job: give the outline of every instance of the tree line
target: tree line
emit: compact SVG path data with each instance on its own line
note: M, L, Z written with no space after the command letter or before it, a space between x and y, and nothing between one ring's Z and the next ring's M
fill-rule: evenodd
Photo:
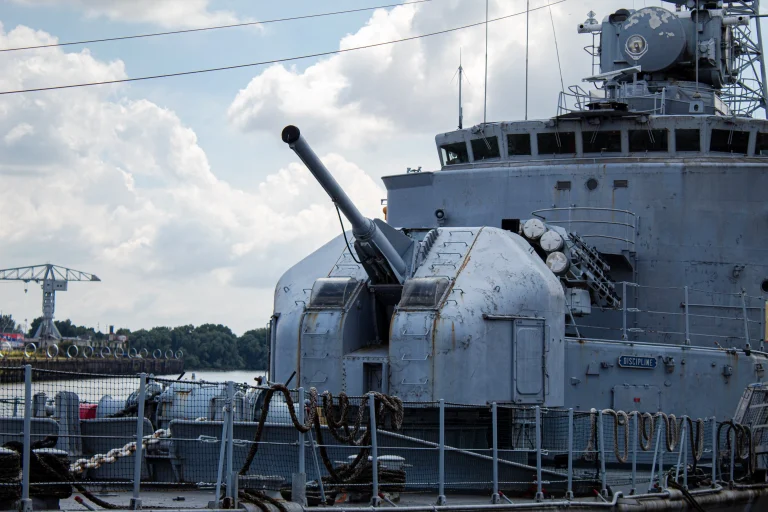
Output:
M116 335L127 335L128 346L139 351L146 348L150 354L159 348L164 354L167 349L175 351L180 350L184 353L185 367L191 370L220 369L233 370L241 369L250 370L266 370L268 366L268 341L266 328L260 328L247 331L240 336L235 335L228 327L220 324L203 324L198 326L188 325L173 327L157 327L133 331L123 328L117 330ZM98 341L105 339L107 335L91 327L77 326L68 319L54 322L63 338L88 338ZM0 320L0 332L23 332L23 326L16 323L10 315L1 315ZM42 320L39 316L31 324L26 335L31 338Z

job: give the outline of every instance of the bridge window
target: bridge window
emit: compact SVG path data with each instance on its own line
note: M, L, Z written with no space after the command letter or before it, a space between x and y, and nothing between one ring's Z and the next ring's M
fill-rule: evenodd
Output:
M510 156L531 155L531 145L530 134L527 133L523 134L507 134L508 150L508 155Z
M664 152L668 151L668 131L665 129L658 129L654 130L629 130L629 148L630 152Z
M539 155L560 154L576 154L575 133L571 132L556 132L552 133L537 133L538 151Z
M474 139L471 141L474 160L477 161L493 158L500 158L500 151L497 137L492 136L490 137L485 137L478 139Z
M732 130L713 129L711 133L710 148L710 152L719 152L741 154L747 154L749 138L749 132Z
M584 153L621 152L621 131L586 131L582 133Z
M696 129L677 129L675 132L675 139L676 151L681 152L696 152L700 151L700 130Z
M469 156L466 144L465 142L459 142L441 146L441 151L445 165L449 165L460 164L469 162Z
M762 156L768 156L768 133L757 132L756 136L755 155Z

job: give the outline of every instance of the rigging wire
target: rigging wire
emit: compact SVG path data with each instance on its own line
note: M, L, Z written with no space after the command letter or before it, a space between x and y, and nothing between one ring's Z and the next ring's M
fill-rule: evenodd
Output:
M551 7L550 5L549 10L550 18L552 26L553 32L554 43L555 47L560 79L561 85L561 92L565 93L564 92L564 83L558 45L555 26Z
M361 265L361 262L355 257L355 253L352 250L349 243L346 233L341 215L340 210L336 202L334 200L334 205L336 209L339 220L347 249L354 262Z
M290 57L273 59L250 63L179 72L120 79L43 87L4 91L0 91L0 95L5 95L95 86L134 82L207 73L280 63L334 55L360 50L378 47L454 32L522 15L529 11L522 11L492 19L443 30L404 38L365 45L329 51ZM566 0L558 0L529 10L533 11L542 9L565 2Z
M433 0L412 0L410 1L377 6L330 12L275 19L216 26L151 33L139 34L96 39L54 43L22 47L6 48L0 48L0 52L7 52L58 47L116 41L180 34L259 25L298 20L315 18L343 14L353 13L421 3L430 2Z

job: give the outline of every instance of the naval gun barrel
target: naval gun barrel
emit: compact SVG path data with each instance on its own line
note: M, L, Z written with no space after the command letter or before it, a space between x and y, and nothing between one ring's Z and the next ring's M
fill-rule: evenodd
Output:
M356 240L364 246L370 246L375 254L369 255L377 259L384 258L388 263L397 281L403 283L406 273L406 265L403 259L384 233L378 227L376 223L362 214L341 187L309 145L296 126L290 125L282 130L282 139L298 156L351 224L353 234ZM365 255L358 256L365 259Z

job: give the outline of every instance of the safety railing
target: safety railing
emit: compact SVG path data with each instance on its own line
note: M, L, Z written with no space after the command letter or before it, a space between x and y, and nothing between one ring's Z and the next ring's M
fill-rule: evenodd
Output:
M568 91L559 92L557 112L559 116L591 110L593 105L606 102L625 103L634 100L646 100L650 108L638 109L632 111L650 114L665 115L667 98L666 87L659 92L650 92L644 82L634 83L629 82L621 84L610 89L601 89L587 91L577 85L568 86Z
M230 382L182 381L145 375L72 375L70 380L52 381L29 365L2 370L11 374L0 389L0 504L20 503L22 510L68 507L73 497L106 508L134 509L160 507L163 490L188 499L183 508L237 508L239 500L263 505L286 499L309 505L344 503L343 507L389 505L416 495L429 509L481 495L493 503L537 503L613 497L659 491L676 486L710 491L723 481L736 482L751 475L755 466L743 428L730 422L719 423L713 418L695 419L652 412L560 409L496 403L473 405L444 402L403 403L395 397L374 393L359 397L319 395L315 390L258 387Z
M601 241L614 242L619 250L633 251L635 246L637 227L637 215L632 211L610 208L586 207L564 207L562 208L547 208L533 211L532 215L541 219L547 223L557 225L564 228L569 232L574 232L583 238L589 239L598 245L601 252L615 253Z
M590 329L604 333L600 338L629 340L641 335L643 340L685 345L703 345L727 348L738 346L748 349L753 348L764 350L766 335L766 298L749 295L745 293L723 293L686 286L678 287L661 287L642 285L631 282L619 282L616 289L621 290L622 304L620 312L608 310L601 312L605 320L599 325L591 324L586 320L572 324L582 334ZM605 317L621 315L620 323Z

